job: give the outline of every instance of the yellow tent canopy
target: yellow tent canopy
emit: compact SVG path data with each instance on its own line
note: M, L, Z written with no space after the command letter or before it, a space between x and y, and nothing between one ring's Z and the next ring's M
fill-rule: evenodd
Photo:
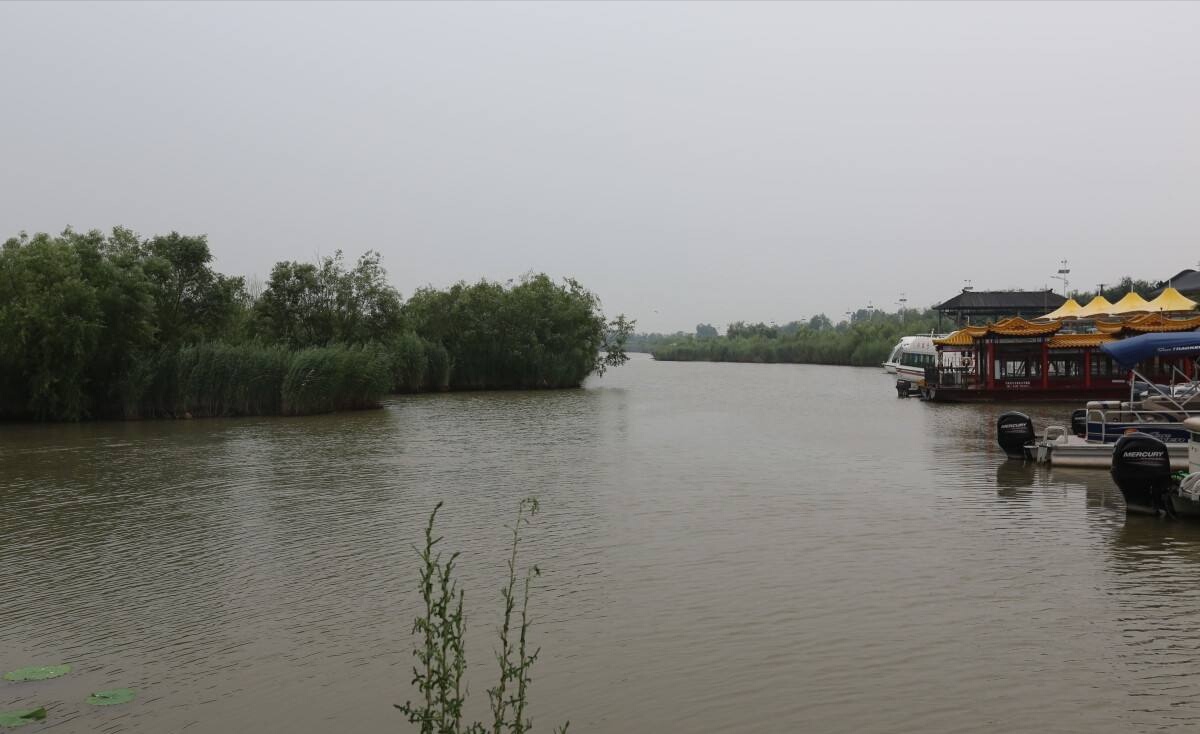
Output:
M1099 315L1104 315L1112 312L1113 305L1106 299L1102 295L1098 295L1082 308L1075 314L1076 318L1092 318Z
M1110 315L1122 315L1148 311L1149 302L1134 291L1130 291L1115 303L1108 312Z
M1156 298L1148 303L1145 310L1155 312L1165 312L1188 311L1196 309L1197 303L1183 295L1171 286Z
M1069 299L1057 309L1043 316L1039 317L1039 320L1046 320L1068 318L1074 318L1082 308L1073 298Z

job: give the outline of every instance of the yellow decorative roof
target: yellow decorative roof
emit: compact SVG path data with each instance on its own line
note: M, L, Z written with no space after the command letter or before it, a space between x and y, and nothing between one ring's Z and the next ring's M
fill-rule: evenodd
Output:
M968 329L961 329L953 332L945 337L938 339L932 340L936 346L967 346L972 345L974 338Z
M1084 333L1080 334L1056 334L1048 340L1047 345L1049 349L1096 347L1108 341L1113 341L1115 337L1106 333Z
M1184 296L1177 290L1169 286L1163 293L1148 303L1145 310L1155 312L1182 312L1195 310L1197 306L1196 302Z
M1050 334L1059 330L1062 326L1061 322L1039 323L1028 321L1020 317L1011 317L987 326L988 333L1003 336L1034 336Z
M1075 314L1076 318L1088 318L1111 313L1113 305L1108 301L1102 295L1098 295L1082 308Z
M1072 297L1057 309L1039 318L1045 320L1068 318L1074 318L1082 308Z
M1112 315L1121 315L1148 311L1148 302L1133 290L1127 293L1112 306L1108 313Z
M968 346L976 339L987 335L1008 336L1040 336L1052 334L1061 328L1061 322L1057 321L1047 323L1032 322L1019 317L1012 317L986 326L968 326L958 330L941 339L935 339L934 344L940 346Z

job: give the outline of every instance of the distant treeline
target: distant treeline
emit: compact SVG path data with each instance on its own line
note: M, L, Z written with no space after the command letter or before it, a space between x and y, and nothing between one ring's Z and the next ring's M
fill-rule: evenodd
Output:
M1146 299L1150 299L1150 293L1160 287L1166 284L1165 282L1153 282L1140 279L1135 279L1130 276L1124 276L1119 279L1115 279L1114 283L1105 287L1087 291L1074 290L1070 292L1069 297L1073 298L1083 306L1098 295L1103 295L1107 301L1115 302L1130 292L1134 292Z
M295 415L374 406L388 391L575 387L591 374L625 362L624 343L633 327L623 316L606 320L596 297L572 279L558 284L544 275L527 275L517 283L461 282L446 289L423 288L404 301L388 283L378 254L370 251L348 267L340 252L312 263L286 261L276 264L267 283L247 285L244 279L215 273L206 237L173 234L144 238L120 226L107 235L101 232L19 235L0 247L0 419L54 420L240 415Z
M868 366L882 363L901 336L932 333L939 322L935 311L906 309L895 313L861 310L835 326L823 313L805 322L792 322L781 326L737 322L729 325L722 337L708 324L699 325L696 334L654 335L636 335L629 342L650 351L657 361L705 361L771 363L803 363Z

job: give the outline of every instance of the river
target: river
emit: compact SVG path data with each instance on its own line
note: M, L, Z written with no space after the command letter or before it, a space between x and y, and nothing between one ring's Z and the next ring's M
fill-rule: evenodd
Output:
M533 597L533 642L543 648L532 674L532 712L538 732L570 718L572 732L1067 732L1194 731L1200 724L1200 530L1126 515L1106 472L1032 469L1005 461L992 444L995 407L938 405L898 399L881 370L815 366L659 363L637 354L629 364L575 391L396 396L382 410L307 418L0 426L0 668L69 662L75 671L51 682L0 685L0 710L47 705L51 717L28 732L375 732L412 730L391 705L411 697L411 621L417 605L414 543L434 502L445 500L440 524L446 549L457 550L467 595L472 715L484 716L508 525L521 497L538 496L543 508L527 531L524 558L542 569ZM91 690L124 686L139 690L134 703L102 709L80 703ZM1065 421L1070 407L1034 408L1038 425Z

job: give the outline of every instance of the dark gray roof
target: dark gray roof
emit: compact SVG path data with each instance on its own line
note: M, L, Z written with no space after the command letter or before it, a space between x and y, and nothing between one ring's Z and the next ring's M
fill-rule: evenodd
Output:
M1156 297L1164 291L1168 284L1186 295L1191 294L1200 293L1200 271L1185 269L1166 281L1163 281L1158 288L1151 292L1151 297Z
M933 308L942 311L977 310L988 311L1032 311L1043 309L1048 312L1057 308L1066 302L1066 298L1050 290L1040 291L972 291L963 292Z

